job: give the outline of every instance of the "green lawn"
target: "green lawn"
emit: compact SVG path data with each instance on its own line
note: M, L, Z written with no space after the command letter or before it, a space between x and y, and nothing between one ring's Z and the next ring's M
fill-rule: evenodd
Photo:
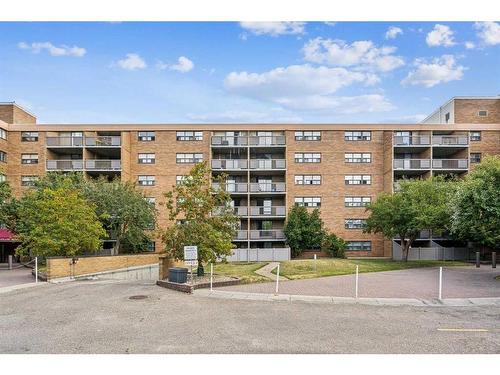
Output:
M218 263L214 265L214 273L221 275L238 277L242 279L242 283L254 283L259 282L270 281L269 279L254 273L254 271L265 266L268 262L255 262L251 263ZM205 271L208 275L210 272L210 265L205 265Z
M280 275L284 276L289 279L301 279L341 275L350 274L354 273L357 265L359 265L359 272L375 272L397 270L424 267L447 266L466 266L470 264L456 261L410 261L406 262L378 259L365 259L361 260L357 259L317 259L316 270L314 264L314 260L294 260L280 263ZM276 273L275 269L272 273Z

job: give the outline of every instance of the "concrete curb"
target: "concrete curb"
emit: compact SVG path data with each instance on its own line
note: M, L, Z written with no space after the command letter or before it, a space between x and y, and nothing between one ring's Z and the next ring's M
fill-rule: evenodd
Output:
M223 299L249 300L258 301L276 301L299 302L333 304L356 304L386 306L410 306L433 307L457 307L492 306L500 306L500 297L496 298L457 298L440 300L436 299L396 298L366 298L338 297L297 295L279 294L278 295L263 293L253 293L226 291L195 290L193 294L196 296Z
M27 283L14 285L0 288L0 294L6 293L17 290L23 289L40 286L43 285L47 285L47 283L45 282L39 282L37 283L33 282L31 283Z

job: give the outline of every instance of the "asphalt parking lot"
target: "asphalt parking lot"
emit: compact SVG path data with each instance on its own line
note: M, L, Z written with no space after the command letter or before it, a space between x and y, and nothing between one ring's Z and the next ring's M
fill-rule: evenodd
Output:
M35 278L32 275L32 269L30 268L23 267L10 270L4 268L0 269L0 288L15 285L30 283L35 282ZM15 266L18 267L18 265Z
M500 310L499 306L439 307L344 305L331 305L297 302L222 300L184 294L161 288L147 282L109 281L82 281L56 285L51 284L0 294L0 353L468 353L500 353ZM146 299L130 299L131 296L146 296Z

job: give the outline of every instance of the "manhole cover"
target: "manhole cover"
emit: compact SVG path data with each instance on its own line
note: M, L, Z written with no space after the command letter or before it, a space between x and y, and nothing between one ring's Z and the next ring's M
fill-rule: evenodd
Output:
M130 296L129 299L134 300L141 300L146 299L149 297L146 295L132 295L134 296Z

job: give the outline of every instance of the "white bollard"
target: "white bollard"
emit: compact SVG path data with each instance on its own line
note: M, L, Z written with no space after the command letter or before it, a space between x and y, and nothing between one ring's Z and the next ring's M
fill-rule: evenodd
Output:
M13 266L13 257L12 255L8 255L8 269L11 270L12 270Z
M439 295L438 299L441 300L442 300L442 272L443 268L441 267L440 266L439 273Z
M35 260L35 283L38 283L38 258L36 255Z
M210 272L210 291L212 291L213 287L213 263L209 264L211 265Z
M357 300L358 296L358 292L359 272L359 267L360 266L356 265L356 269L355 284L355 297Z
M278 264L277 269L276 280L276 284L275 293L277 296L279 289L279 278L280 264Z
M317 256L318 255L314 254L314 269L315 273L317 270L317 266L316 259L317 261Z

